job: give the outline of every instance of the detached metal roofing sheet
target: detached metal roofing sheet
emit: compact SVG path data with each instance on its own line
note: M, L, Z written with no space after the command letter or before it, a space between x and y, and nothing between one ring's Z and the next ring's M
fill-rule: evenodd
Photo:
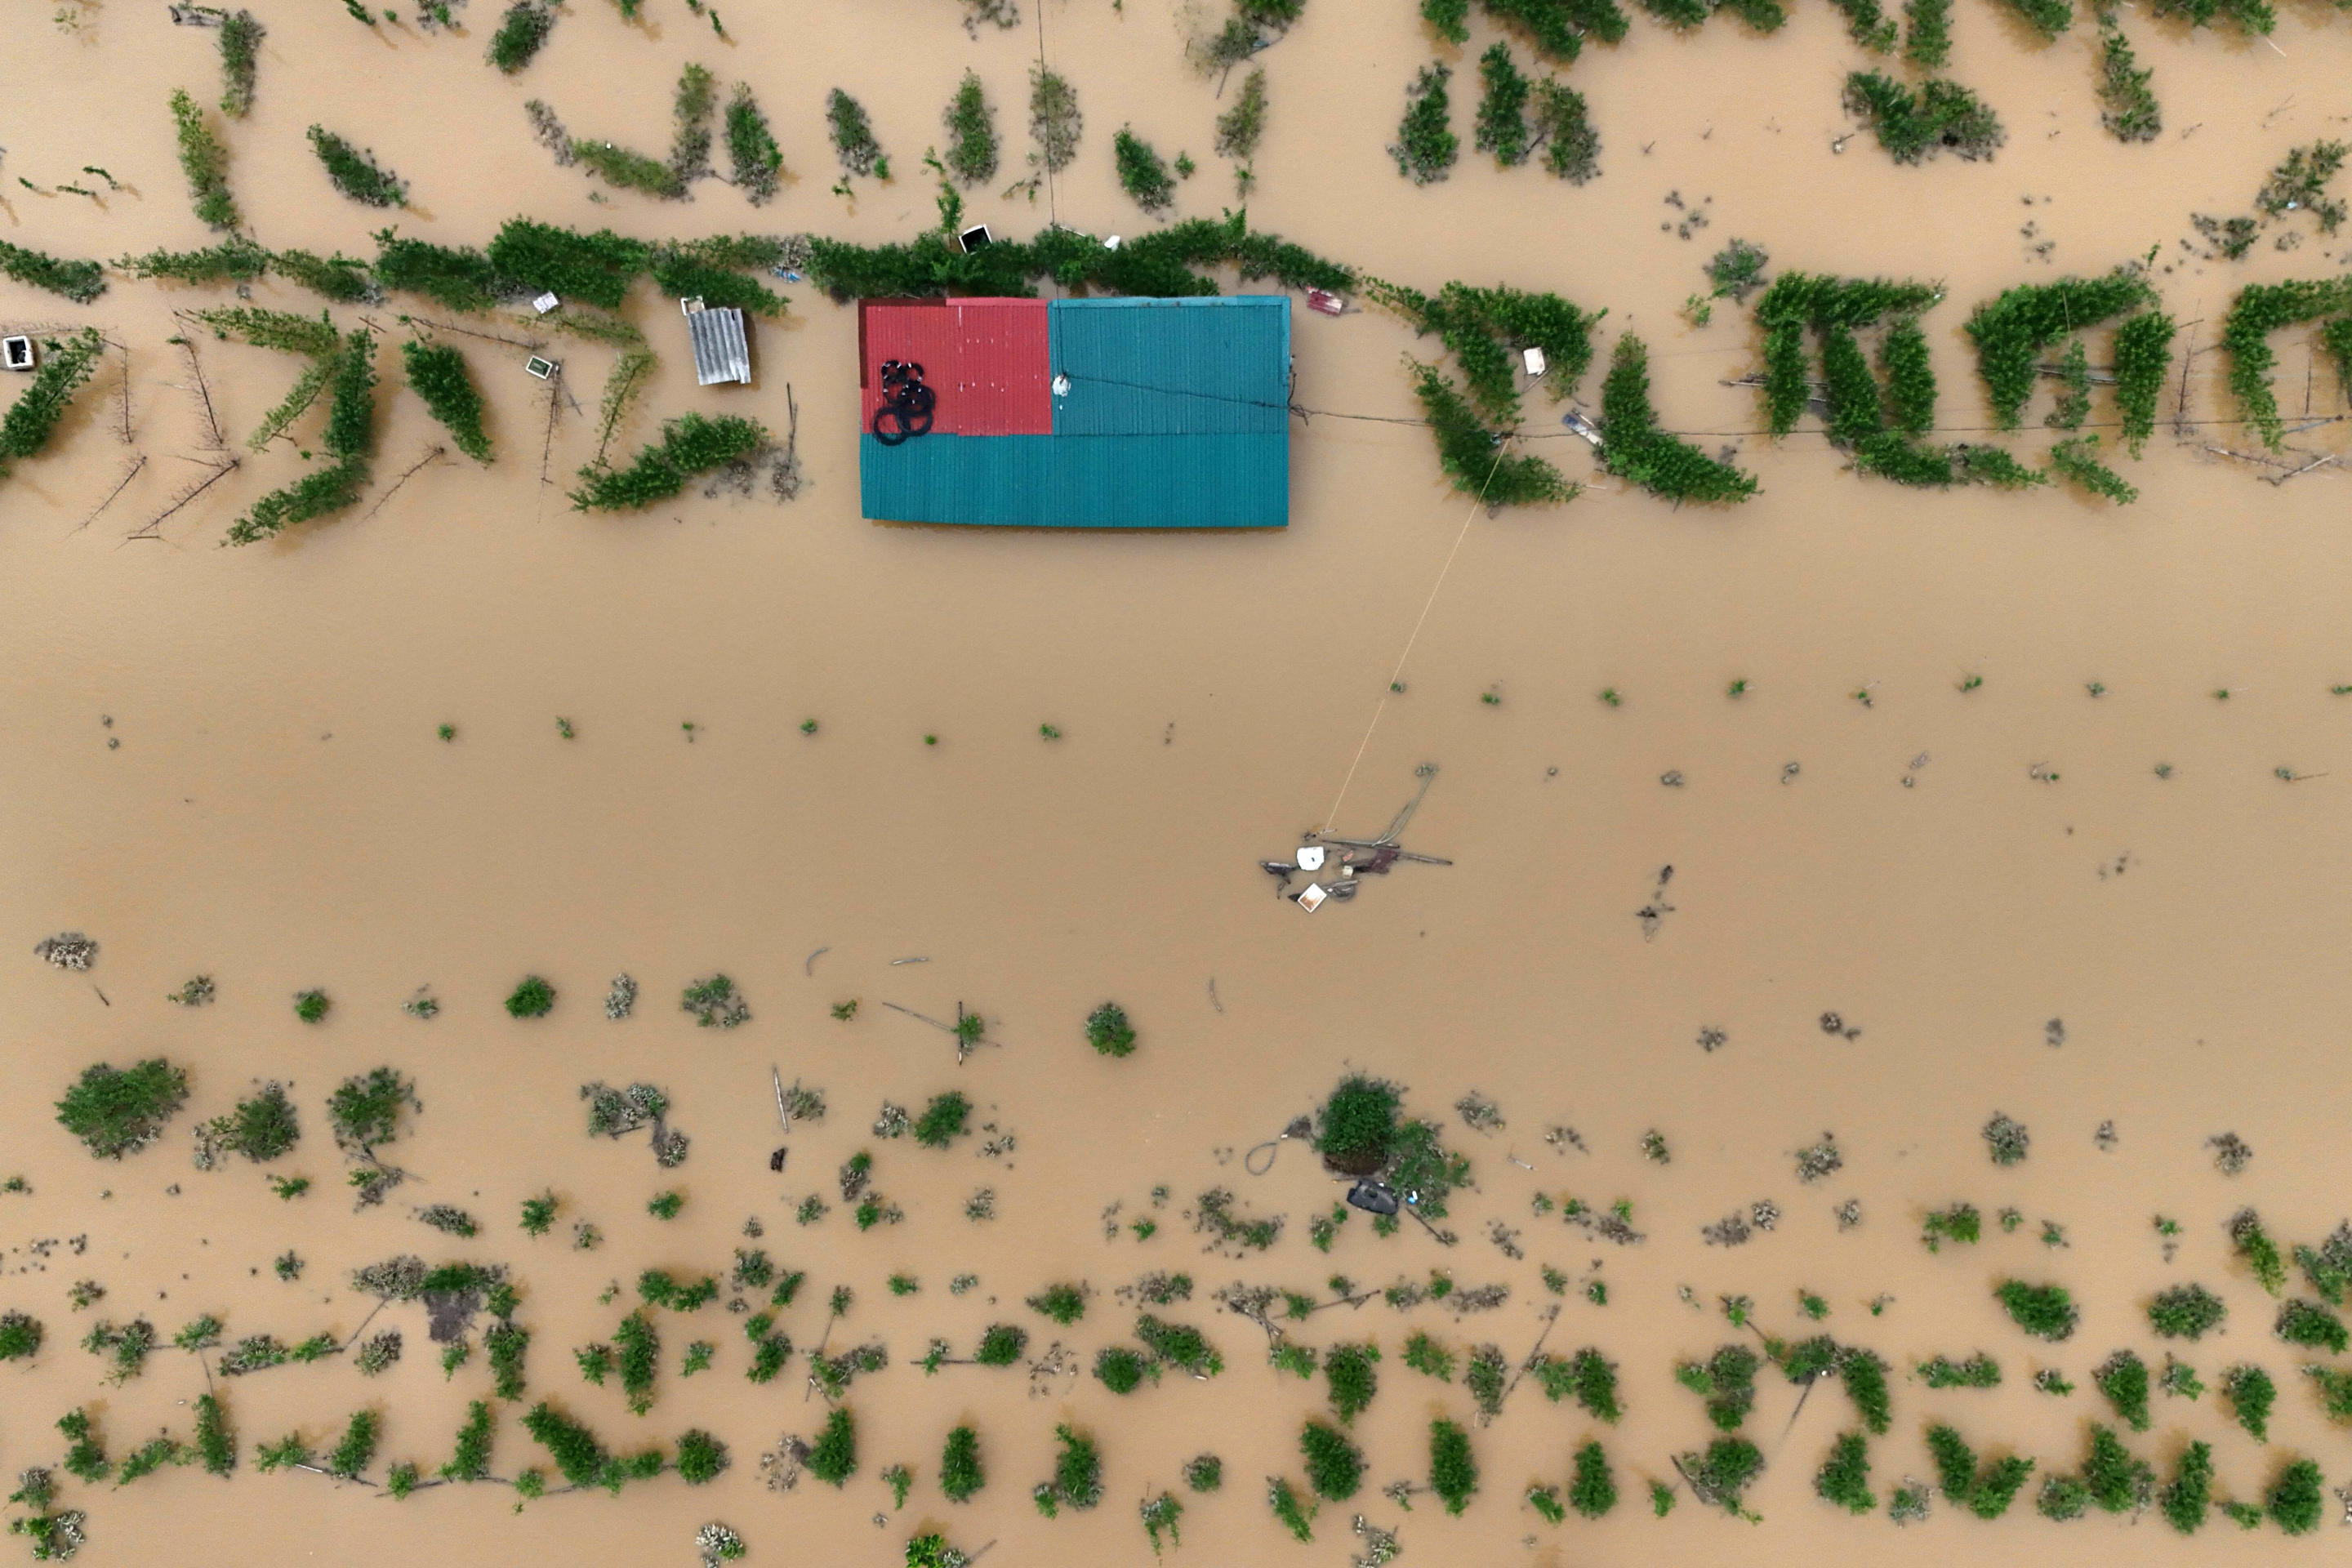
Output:
M738 308L718 307L689 312L687 317L698 385L730 383L749 384L751 379L749 350L742 311Z

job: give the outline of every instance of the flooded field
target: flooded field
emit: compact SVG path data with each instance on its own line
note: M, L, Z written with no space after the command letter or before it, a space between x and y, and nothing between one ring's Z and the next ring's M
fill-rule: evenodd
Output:
M0 480L0 1309L44 1331L0 1366L0 1467L53 1470L54 1500L12 1521L79 1512L92 1563L466 1560L691 1564L711 1521L757 1563L896 1564L933 1531L990 1563L1984 1561L2087 1550L2106 1563L2236 1563L2325 1549L2351 1507L2342 1019L2352 841L2348 391L2314 319L2272 338L2283 457L2244 424L2216 343L2248 284L2352 279L2352 242L2309 202L2262 215L2257 195L2294 149L2352 139L2352 13L2296 5L2269 35L2117 12L2162 106L2163 131L2130 144L2104 131L2087 11L2054 43L1994 5L1952 16L1943 73L1996 110L2007 132L1990 158L1900 165L1840 106L1850 70L1924 73L1853 42L1846 16L1808 4L1765 37L1727 12L1685 33L1637 10L1622 40L1550 63L1475 7L1466 44L1444 43L1407 3L1311 1L1255 61L1267 109L1251 226L1372 279L1555 292L1601 321L1573 405L1526 395L1519 439L1585 488L1571 502L1489 513L1437 459L1404 359L1444 361L1392 310L1310 311L1295 293L1290 518L1286 531L1131 534L877 525L859 518L856 310L762 273L789 312L754 324L755 384L697 388L673 300L640 281L623 310L659 357L609 444L617 458L689 410L793 432L797 498L709 496L696 483L649 509L574 510L622 345L559 336L527 304L463 316L410 294L331 307L341 332L376 329L373 477L357 501L255 544L223 545L263 495L311 471L326 403L249 451L299 365L178 313L243 304L315 316L322 302L276 274L235 283L110 279L88 305L0 279L0 328L111 345L44 450ZM163 5L26 7L12 45L0 240L107 260L215 244L191 212L167 102L185 88L226 146L244 231L274 250L375 255L376 231L481 247L517 215L640 239L814 234L871 247L935 228L941 107L975 71L994 105L1003 167L965 218L1024 240L1049 224L1132 239L1237 205L1234 164L1212 150L1246 68L1219 78L1186 47L1229 13L1162 0L1028 0L1008 27L950 0L727 7L572 0L525 69L486 62L492 0L447 25L256 0L265 27L250 113L207 107L221 94L215 30L174 26ZM1940 284L1920 319L1943 393L1931 433L2040 464L2058 376L2000 435L1964 323L2018 287L2151 258L2145 279L2179 325L2153 437L2134 460L2103 380L2086 428L2137 492L1915 488L1857 472L1815 411L1775 440L1753 384L1758 301L1708 293L1705 265L1736 237L1769 253L1769 274ZM681 68L751 84L784 162L772 202L720 180L665 202L558 166L525 103L582 137L660 151ZM1353 1072L1432 1122L1468 1178L1382 1235L1302 1141L1252 1153ZM1557 420L1600 385L1622 334L1646 342L1659 423L1759 481L1738 506L1675 505L1598 465ZM1508 39L1519 69L1583 94L1599 178L1561 179L1473 147L1480 56ZM184 1070L187 1096L158 1139L92 1159L57 1103L93 1063ZM1371 840L1426 784L1402 864L1310 915L1259 864L1310 832ZM1268 1503L1275 1477L1312 1502L1302 1423L1335 1420L1335 1348L1378 1347L1378 1396L1346 1426L1360 1485L1331 1486L1300 1545ZM401 383L411 337L458 347L486 403L486 468ZM1452 66L1459 162L1418 187L1398 173L1407 86L1433 60ZM284 1084L300 1141L269 1160L195 1159L201 1126ZM1076 89L1076 160L1032 195L1031 68L1045 58ZM414 1278L377 1292L353 1271L405 1256L504 1273L443 1277L466 1358L446 1371ZM406 206L379 211L336 194L304 132L320 123L398 172ZM568 1417L624 1458L658 1444L669 1471L568 1489L559 1444L525 1427ZM1943 1426L2034 1463L2005 1514L1936 1455ZM1152 216L1121 188L1120 130L1190 154L1170 212ZM892 166L832 184L825 94L853 93ZM2064 1339L2032 1338L1996 1295L2003 1282L2063 1287L2080 1318ZM1477 1489L1457 1512L1431 1492L1433 1422L1467 1436ZM2228 1310L2200 1338L2160 1337L2150 1299L2186 1285ZM684 1158L582 1087L653 1084ZM1046 1518L1058 1426L1098 1447L1098 1504L1075 1472ZM109 1473L69 1477L55 1422L86 1413ZM391 1137L328 1097L386 1068ZM1823 1500L1843 1436L1859 1434L1868 1506ZM723 974L749 1012L704 1028L681 996ZM1617 1494L1550 1523L1600 1443ZM985 1485L942 1491L951 1430L976 1433ZM1613 1421L1576 1395L1588 1346L1615 1364ZM723 1443L730 1462L702 1485L677 1474L683 1433ZM1090 1048L1087 1019L1116 1003L1136 1037L1129 1055ZM658 1337L650 1400L625 1386L635 1321ZM1121 1395L1094 1370L1107 1347L1139 1354L1148 1380ZM1761 1468L1727 1491L1709 1445L1751 1443ZM828 1485L832 1413L854 1419L855 1472ZM2240 260L2195 219L2261 215ZM1008 1365L969 1365L992 1324L1024 1331ZM2173 1504L2210 1444L2211 1517ZM226 1422L230 1479L207 1474L199 1423ZM495 1425L467 1473L457 1435L478 1401ZM1178 1537L1154 1544L1139 1510L1174 1498ZM230 1373L323 1335L315 1363ZM1884 1363L1891 1418L1866 1415L1870 1357ZM1028 1303L1082 1285L1068 1323ZM1222 1459L1222 1486L1194 1489L1197 1456Z

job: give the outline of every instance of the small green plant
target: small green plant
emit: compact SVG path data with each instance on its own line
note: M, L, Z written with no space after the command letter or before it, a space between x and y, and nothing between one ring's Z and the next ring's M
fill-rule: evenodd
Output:
M2100 28L2100 71L2097 90L2103 125L2118 141L2127 144L2152 141L2162 132L2161 108L2149 86L2153 72L2138 67L2137 57L2120 26L2109 16L2102 18Z
M656 1194L647 1204L647 1214L663 1220L674 1219L686 1205L683 1194L674 1189Z
M60 1125L82 1141L94 1157L119 1159L156 1141L188 1096L187 1071L156 1057L122 1070L100 1062L87 1068L56 1105Z
M1922 1242L1931 1253L1939 1252L1942 1242L1948 1241L1962 1245L1976 1245L1981 1238L1981 1215L1973 1205L1958 1202L1946 1210L1928 1213L1924 1222Z
M29 1359L37 1352L46 1332L39 1321L19 1310L12 1310L0 1314L0 1362Z
M89 304L104 294L107 287L100 263L89 260L65 260L0 240L0 276L62 296L79 304Z
M1450 127L1450 68L1440 62L1423 67L1408 89L1405 110L1400 125L1397 142L1389 148L1401 174L1421 186L1444 179L1458 156L1460 142Z

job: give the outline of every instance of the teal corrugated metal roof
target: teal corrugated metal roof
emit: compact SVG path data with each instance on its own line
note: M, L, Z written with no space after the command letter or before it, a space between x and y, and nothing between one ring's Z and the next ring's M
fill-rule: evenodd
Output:
M1052 372L1070 378L1070 391L1053 399L1055 436L1159 436L1286 432L1287 420L1290 303L1286 295L1055 300L1049 309L1049 352Z
M1171 435L968 437L933 434L886 447L869 433L861 437L860 467L862 515L877 520L1067 528L1261 528L1287 526L1287 429L1279 420L1272 431L1226 431Z

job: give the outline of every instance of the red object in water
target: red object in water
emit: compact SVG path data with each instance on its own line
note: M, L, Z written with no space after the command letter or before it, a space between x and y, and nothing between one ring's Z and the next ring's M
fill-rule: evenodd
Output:
M1320 313L1332 316L1339 316L1345 312L1346 307L1344 300L1333 293L1320 289L1308 289L1307 292L1307 301L1309 308Z
M886 359L911 362L923 366L923 382L936 393L935 433L974 436L1052 434L1047 303L1042 300L960 299L944 300L873 300L861 306L863 426L869 429L884 400L878 368Z

